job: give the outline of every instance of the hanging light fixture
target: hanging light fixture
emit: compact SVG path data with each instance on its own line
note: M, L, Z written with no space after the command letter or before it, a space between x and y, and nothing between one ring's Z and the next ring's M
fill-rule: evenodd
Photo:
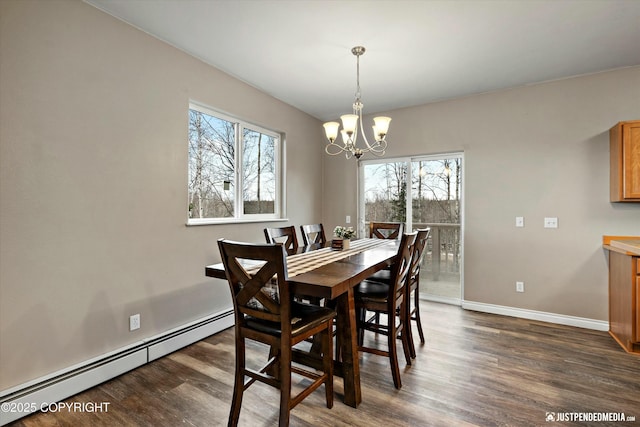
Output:
M342 140L342 144L336 143L340 124L337 122L328 122L323 125L324 127L326 136L329 141L325 148L326 153L330 155L336 155L344 153L347 159L355 156L357 160L365 153L371 153L377 156L383 156L387 147L387 143L385 139L391 118L382 116L374 118L373 131L376 143L370 144L367 139L363 128L362 115L363 104L361 101L361 95L359 77L359 57L365 53L365 48L361 46L356 46L351 50L357 59L357 83L355 96L355 100L353 104L353 114L347 114L340 117L342 124L341 136ZM365 147L361 148L357 146L358 128L358 120L360 131L364 141Z

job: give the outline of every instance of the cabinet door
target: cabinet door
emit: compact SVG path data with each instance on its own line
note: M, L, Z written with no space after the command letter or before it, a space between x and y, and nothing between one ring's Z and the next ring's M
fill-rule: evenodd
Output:
M623 197L626 199L640 199L640 122L623 124L623 177Z
M634 340L636 343L640 343L640 275L636 276L635 293L635 317Z

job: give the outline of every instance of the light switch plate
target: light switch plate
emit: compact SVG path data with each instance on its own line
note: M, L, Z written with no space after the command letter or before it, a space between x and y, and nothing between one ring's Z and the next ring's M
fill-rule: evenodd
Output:
M556 217L545 217L544 220L544 228L558 228L558 218Z
M516 217L515 224L516 227L524 227L524 217Z

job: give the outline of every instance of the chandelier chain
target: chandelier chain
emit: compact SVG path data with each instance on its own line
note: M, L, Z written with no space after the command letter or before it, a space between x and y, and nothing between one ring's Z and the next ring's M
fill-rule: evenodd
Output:
M355 97L356 97L356 101L360 101L361 95L360 78L359 80L360 72L360 67L359 60L361 53L357 53L356 55L357 61L357 81Z

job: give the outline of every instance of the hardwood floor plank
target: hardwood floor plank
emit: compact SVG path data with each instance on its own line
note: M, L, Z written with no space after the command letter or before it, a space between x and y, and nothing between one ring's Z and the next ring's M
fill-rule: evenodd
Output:
M554 424L565 426L586 426L640 425L640 357L624 352L607 333L541 322L462 310L455 306L422 302L421 309L427 344L416 343L417 357L409 367L401 360L402 390L395 390L387 358L368 354L360 356L363 402L356 410L342 403L343 385L341 378L335 380L335 403L331 410L326 408L322 388L300 403L291 413L291 425L296 427L327 426L530 426L555 425L544 420L548 413L583 412L622 412L637 419L627 422L563 422ZM13 427L112 426L226 426L233 385L234 350L233 329L229 329L70 398L65 402L110 402L107 413L58 412L33 414L14 423ZM279 391L257 382L245 392L239 425L254 427L278 425ZM251 343L248 348L248 363L258 366L266 359L267 347ZM384 337L379 337L378 345L384 345Z

